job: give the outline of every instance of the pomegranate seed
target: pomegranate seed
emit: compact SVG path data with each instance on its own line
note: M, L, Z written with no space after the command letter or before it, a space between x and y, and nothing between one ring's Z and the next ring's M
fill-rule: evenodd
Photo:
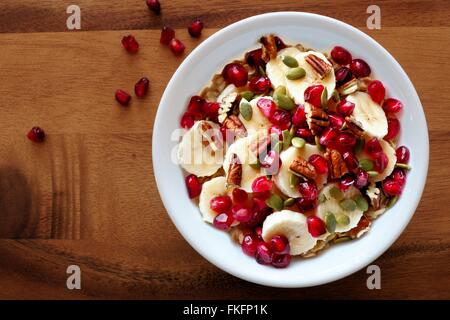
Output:
M272 194L270 190L267 191L259 192L252 193L252 199L257 210L264 210L268 207L266 203L266 201Z
M408 148L404 146L401 146L397 148L396 152L397 162L400 163L406 164L409 162L410 156L410 152Z
M255 227L254 229L254 233L259 240L262 240L262 227L258 226L260 227Z
M369 178L368 174L365 170L359 169L357 169L356 173L356 177L354 182L354 186L359 189L364 187L368 184L368 180Z
M331 114L331 112L328 116L330 122L330 126L335 129L340 130L344 124L345 121L343 116L342 116L338 114Z
M149 87L149 79L145 77L142 77L135 85L135 92L136 96L141 98L145 96L147 94Z
M241 246L244 253L251 257L255 257L257 246L259 242L259 240L256 235L248 234L244 236Z
M282 39L277 36L274 37L274 38L276 46L278 50L279 51L287 47L285 43L282 40Z
M161 6L159 1L157 0L146 0L146 1L148 8L156 14L159 15L161 10Z
M331 54L331 56L335 62L341 65L346 65L350 64L352 60L352 56L349 51L348 51L344 48L340 46L336 46L332 49Z
M139 50L139 45L137 41L134 36L130 35L123 37L121 42L126 51L133 54L137 53Z
M379 104L381 104L384 99L385 95L385 89L381 81L377 80L374 80L369 84L367 89L369 94L373 101Z
M197 176L196 176L192 174L190 175L189 175L185 178L185 182L188 190L189 197L192 199L198 197L200 194L202 189L202 185Z
M357 141L356 137L350 133L348 132L342 132L340 133L339 134L337 140L338 145L344 149L352 149L356 145Z
M296 203L297 207L302 211L304 212L309 211L315 208L317 204L317 203L314 199L314 201L307 200L304 198L299 198Z
M245 223L251 220L253 216L253 212L248 208L245 206L241 204L238 204L234 206L233 205L232 212L234 220L239 221L237 222Z
M317 198L318 194L318 190L316 185L315 182L310 181L306 181L299 184L299 191L303 198L309 201L313 201Z
M234 203L238 203L241 204L246 202L248 198L248 193L242 189L236 188L232 190L232 198Z
M225 230L229 229L233 222L233 218L231 214L225 213L221 213L215 217L213 221L213 225L217 228L221 230Z
M365 145L365 152L372 156L373 156L381 152L382 152L382 148L377 138L372 138L372 139L366 142Z
M175 38L170 41L169 46L173 54L178 56L179 55L183 54L185 47L183 43L179 40Z
M268 77L264 76L259 77L257 76L251 79L249 83L249 89L255 93L257 94L261 94L267 92L271 87L271 83Z
M193 126L195 122L202 119L202 118L201 114L187 111L188 112L185 112L181 118L180 123L180 125L182 128L189 129Z
M341 100L337 105L337 112L344 116L344 117L349 116L351 116L354 110L355 106L355 104L349 101L343 100Z
M217 118L220 107L220 104L216 102L205 102L202 107L202 111L205 116L211 119L215 119Z
M289 129L291 125L291 115L288 111L280 109L277 109L273 114L270 120L274 125L277 125L283 130Z
M271 251L277 254L287 254L290 252L290 248L288 239L284 236L280 235L276 235L270 239L269 244Z
M278 135L278 140L282 140L282 131L283 131L281 127L277 125L273 125L269 128L268 133L270 135L274 134ZM272 142L275 143L277 142Z
M252 191L255 192L263 192L272 190L273 182L265 177L266 176L262 176L255 179L252 184Z
M398 119L394 118L389 118L388 121L388 132L384 139L388 140L392 140L396 138L398 135L400 131L400 123Z
M251 219L247 222L243 223L242 224L248 227L254 227L262 224L265 219L269 214L273 212L271 208L265 207L266 208L260 210L256 210L257 205L256 207L255 204L252 210L252 215Z
M339 181L338 187L343 191L345 191L354 184L355 180L351 175L347 174L348 175L343 176Z
M211 199L210 202L210 208L216 212L219 213L227 212L231 208L232 204L231 198L229 196L225 195L226 196L217 196Z
M355 155L351 152L347 151L342 154L342 156L344 161L347 167L350 171L355 171L359 166L359 162Z
M317 173L322 174L326 174L328 171L328 163L326 159L320 155L316 154L314 154L310 156L308 160L314 167Z
M380 152L374 156L374 164L373 169L378 172L380 173L384 171L388 163L388 158L384 152Z
M202 97L198 96L192 96L188 104L187 110L189 111L187 112L198 113L203 113L204 109L205 100Z
M264 67L266 63L262 58L262 49L258 49L251 51L247 52L245 56L245 60L247 64L253 67Z
M339 87L350 81L353 77L353 75L350 69L346 67L341 67L335 72L336 86Z
M164 45L169 45L171 41L171 40L175 38L175 32L171 27L165 26L161 29L160 43Z
M195 19L188 28L188 31L191 36L195 38L199 38L200 37L204 26L203 22L199 19Z
M321 107L321 99L322 91L324 90L324 86L322 85L312 85L305 90L304 95L304 100L309 103L318 108Z
M386 113L396 113L400 112L403 108L403 105L399 100L391 98L389 98L385 100L382 107Z
M261 162L261 167L265 168L265 170L266 174L273 175L277 174L281 166L281 161L279 155L276 151L272 150L270 150Z
M28 132L27 136L29 140L39 143L44 142L45 138L45 132L39 127L35 126Z
M266 118L270 119L274 114L277 108L277 107L274 101L269 99L263 98L264 99L259 99L257 103L257 106L261 112Z
M273 259L272 264L275 268L285 268L290 265L291 259L291 255L289 254L286 254L282 255L274 255Z
M320 138L319 141L320 144L325 146L329 146L333 145L336 141L338 137L338 132L334 129L330 127L329 127L325 129Z
M223 68L222 74L224 78L224 79L233 84L237 87L241 87L246 85L248 80L248 72L247 70L242 64L238 63L231 63L227 65Z
M296 134L297 136L302 138L309 142L310 142L314 139L314 135L312 133L309 128L299 128L298 130L297 128Z
M262 242L257 243L256 256L256 261L260 264L266 265L270 265L272 263L273 255L269 247L266 243Z
M292 124L294 124L296 126L302 126L306 124L306 117L303 104L297 107L292 117Z
M386 194L390 196L397 196L401 194L402 190L402 186L396 181L391 178L386 178L388 179L384 180L382 186L385 193Z
M127 106L129 103L131 99L131 98L130 94L129 94L123 90L118 89L115 94L115 98L118 103L124 106Z
M396 168L391 175L391 176L395 182L396 181L402 188L405 185L406 181L406 175L404 171L405 170L399 169L401 168Z
M353 74L354 75L358 78L365 77L369 76L371 72L371 68L370 67L364 60L360 59L355 59L351 62L350 67L350 69Z
M307 224L309 233L314 237L318 237L326 233L326 229L325 224L319 217L315 216L311 216L307 218Z

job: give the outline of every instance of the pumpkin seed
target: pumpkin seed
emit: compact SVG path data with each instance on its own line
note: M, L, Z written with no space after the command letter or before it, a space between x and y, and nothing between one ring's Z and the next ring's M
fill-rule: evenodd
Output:
M244 101L240 103L239 109L240 113L242 116L246 121L250 121L253 113L251 105L247 102Z
M321 204L325 202L326 202L327 198L326 198L325 194L321 193L318 198L319 203L321 203Z
M281 94L274 94L273 98L278 107L283 109L289 111L295 108L296 106L295 102L289 97L287 95Z
M277 142L272 149L273 150L279 154L283 149L283 143L281 142Z
M260 66L259 68L259 72L261 76L266 76L266 73L263 67Z
M302 78L306 75L306 73L304 69L300 67L295 67L297 68L290 69L286 74L286 78L290 80L298 80Z
M368 202L364 196L360 195L355 198L356 205L358 209L364 212L368 210L369 206Z
M319 150L323 152L324 150L325 152L325 148L324 146L320 144L320 139L318 135L316 135L315 138L315 142L316 146Z
M345 226L349 224L350 223L350 219L349 216L345 215L346 214L342 214L337 217L337 223L340 225Z
M335 232L337 222L336 219L335 215L331 212L327 212L327 213L325 216L325 222L326 228L328 232L333 233Z
M333 242L336 244L350 241L352 240L352 238L348 236L344 236L346 237L341 237L334 240Z
M372 160L368 159L361 159L359 162L359 167L364 170L367 171L371 171L373 168L374 164Z
M248 101L251 101L254 96L254 93L251 91L242 91L244 92L240 92L242 93L240 94L242 98Z
M294 57L290 56L284 56L282 60L285 65L291 68L295 68L298 67L298 62Z
M357 153L361 152L364 147L365 142L364 139L359 138L358 137L357 142L355 146L355 153ZM344 124L346 124L345 122Z
M289 130L284 130L282 131L283 143L283 150L286 150L290 145L291 144L292 136Z
M306 143L306 142L303 138L297 137L293 137L295 138L292 138L291 142L294 147L300 149L304 147Z
M321 105L324 110L327 110L328 108L328 91L326 87L325 86L321 94Z
M333 100L337 103L340 102L340 96L337 90L335 88L332 95Z
M388 209L393 207L396 203L398 200L398 196L395 196L391 198L390 199L388 203L387 206Z
M274 92L273 96L278 95L286 95L287 91L285 86L278 86L274 91Z
M400 163L396 163L395 166L395 167L404 169L409 170L411 169L411 166L407 164Z
M276 211L280 211L283 209L284 203L282 199L279 195L273 194L270 198L266 200L266 203L268 206Z
M344 198L344 194L343 193L338 187L334 186L329 191L330 196L337 200L342 200Z
M367 171L367 172L370 177L374 177L378 175L379 173L376 171Z
M258 169L257 170L261 168L261 165L259 161L257 159L257 161L253 163L249 163L249 166L254 169Z
M289 207L295 204L295 199L293 198L289 198L285 200L284 203L284 207Z
M357 206L355 201L351 199L344 199L339 203L340 207L346 211L351 211L355 210Z
M293 188L297 187L300 183L300 178L297 176L293 174L291 174L289 179L290 187Z

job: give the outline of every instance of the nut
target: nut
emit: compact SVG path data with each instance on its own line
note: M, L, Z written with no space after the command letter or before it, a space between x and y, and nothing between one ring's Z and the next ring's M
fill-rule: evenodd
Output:
M308 124L311 131L314 135L318 135L322 132L324 128L328 127L330 123L328 117L327 113L321 109L312 107L310 115Z
M309 64L310 64L313 69L317 72L320 78L321 79L322 79L328 75L331 71L333 67L326 61L313 54L310 54L305 57L305 61Z
M240 120L236 115L231 115L224 119L222 126L223 125L227 130L232 130L236 136L241 137L247 136L246 135L246 130L244 126Z
M328 162L330 166L331 171L330 174L333 179L336 179L341 177L347 173L349 172L347 167L343 159L341 154L336 150L327 148L327 149L324 155L325 158Z
M355 120L354 120L350 117L346 117L345 119L346 121L345 126L346 124L346 129L352 133L354 135L359 138L363 137L365 134L364 130L363 130L359 124L357 124Z
M317 177L317 173L314 167L309 162L304 159L300 157L296 157L292 162L289 167L290 171L297 175L304 177L308 179L314 179Z
M232 157L229 167L227 178L227 185L236 186L240 186L240 185L242 178L242 165L239 158L236 154L233 154Z
M263 47L262 59L266 62L270 61L270 59L275 59L277 56L277 52L278 52L274 35L269 35L261 37L260 42L262 43Z

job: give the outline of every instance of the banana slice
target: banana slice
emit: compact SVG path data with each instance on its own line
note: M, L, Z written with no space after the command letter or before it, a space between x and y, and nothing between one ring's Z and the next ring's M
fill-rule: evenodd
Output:
M356 104L351 119L363 129L368 135L381 139L388 133L388 127L386 115L380 105L374 102L367 93L363 92L356 92L346 97L346 100Z
M228 173L229 167L234 154L237 155L242 165L242 176L241 181L240 188L248 192L252 192L252 184L255 179L266 174L260 169L251 168L250 163L256 163L257 157L251 152L250 147L251 143L258 137L258 133L239 139L229 146L223 163L223 168L227 177Z
M225 195L227 194L226 177L217 177L205 182L202 186L202 190L199 197L199 208L204 220L209 223L213 223L214 218L217 216L217 213L210 208L210 201L213 197Z
M340 201L343 200L338 200L334 198L330 195L330 190L334 187L338 188L337 184L333 183L326 186L320 193L319 197L325 196L326 200L318 205L316 215L325 221L325 215L329 212L333 213L338 220L340 215L347 215L349 218L349 223L345 225L337 223L336 226L335 232L344 232L348 231L353 228L356 227L362 216L363 212L357 208L351 211L346 211L340 207ZM361 195L360 191L352 186L343 193L343 199L355 199L356 197Z
M397 160L395 149L391 146L391 144L383 139L380 139L379 141L383 151L386 155L388 159L388 163L384 171L375 176L371 177L369 177L369 181L371 182L375 182L382 181L392 173L395 167ZM357 155L358 160L359 159L369 158L371 157L364 152L362 152Z
M289 241L291 255L299 255L307 253L310 250L314 248L318 240L322 240L326 238L326 234L316 238L311 235L308 230L306 217L301 213L289 210L282 210L282 211L271 213L264 221L262 229L262 236L264 241L269 241L274 235L284 235Z
M243 118L241 114L239 114L239 118L250 135L262 129L267 129L271 127L271 123L261 112L257 106L257 102L261 99L266 99L273 100L271 96L263 97L254 99L249 102L252 108L252 118L248 121ZM241 103L247 101L244 99L242 99Z
M282 164L280 168L279 173L273 177L273 179L276 185L282 193L289 197L296 198L301 196L299 192L297 187L291 187L290 178L292 174L289 169L289 167L293 160L297 157L301 157L307 160L311 155L315 154L324 155L315 145L306 144L303 148L299 149L292 146L285 151L281 152L280 157ZM327 181L327 174L323 174L317 176L316 182L318 189L321 189Z
M213 122L204 120L195 122L194 126L185 133L178 147L178 161L182 168L188 172L201 177L213 175L223 164L223 148L220 142L220 126Z

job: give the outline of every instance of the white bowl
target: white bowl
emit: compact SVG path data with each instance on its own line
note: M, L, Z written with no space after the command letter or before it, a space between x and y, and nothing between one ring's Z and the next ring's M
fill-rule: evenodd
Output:
M255 283L278 287L304 287L324 284L344 277L365 267L387 250L400 235L412 217L419 203L427 176L429 153L428 131L421 103L411 81L396 60L378 43L364 33L349 25L334 19L309 13L279 12L255 16L230 25L211 36L195 49L180 66L169 83L161 100L154 125L153 140L153 166L160 195L173 222L190 245L209 261L230 274ZM197 205L189 199L184 182L184 176L181 168L170 159L178 141L171 140L172 132L179 128L179 120L191 96L198 93L225 64L242 55L251 48L256 47L259 37L269 33L277 34L290 43L300 43L316 49L329 50L336 44L346 48L356 57L363 58L371 67L375 78L380 79L387 89L387 95L401 100L406 108L400 118L402 129L400 144L405 145L410 149L412 170L408 175L408 181L401 197L393 208L375 220L369 233L357 240L332 246L312 259L294 259L288 268L280 269L259 265L254 260L242 253L241 248L231 240L228 233L219 231L203 221Z

